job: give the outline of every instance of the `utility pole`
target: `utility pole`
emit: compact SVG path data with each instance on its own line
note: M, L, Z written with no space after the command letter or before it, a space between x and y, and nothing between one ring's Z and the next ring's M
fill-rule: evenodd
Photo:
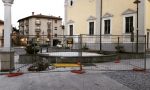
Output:
M100 11L100 53L102 50L102 10L103 6L102 3L103 5L103 0L101 0L101 1L100 5L101 3Z
M136 40L136 51L138 54L138 40L139 32L138 19L138 15L139 7L139 3L142 1L138 0L135 0L133 3L137 5L137 30L136 31L137 35Z

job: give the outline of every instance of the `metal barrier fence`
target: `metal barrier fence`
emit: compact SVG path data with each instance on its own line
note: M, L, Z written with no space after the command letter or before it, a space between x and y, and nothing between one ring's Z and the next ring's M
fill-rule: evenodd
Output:
M100 36L98 35L90 36L92 35L86 35L82 34L84 35L67 36L69 35L63 36L52 36L48 37L47 35L35 36L37 35L23 36L12 36L12 47L15 51L15 71L20 70L24 72L26 72L33 67L35 68L40 67L41 64L43 64L42 69L47 68L46 71L66 71L74 69L79 69L79 67L74 67L62 68L64 67L58 68L54 68L53 64L56 63L67 63L77 64L77 62L81 62L84 70L99 70L97 71L106 70L131 70L135 68L144 69L146 69L146 36L139 35L138 39L138 43L136 40L136 36L126 35L102 35L102 42L100 43ZM100 46L101 45L102 49L100 52ZM138 48L138 53L137 50L137 46ZM29 54L27 54L27 50ZM43 67L46 66L48 67Z
M100 36L98 35L88 35L80 34L82 35L67 36L69 35L61 36L52 36L48 37L47 35L36 36L38 35L19 36L12 36L12 45L13 47L20 46L25 46L30 43L37 43L39 46L44 47L62 47L63 49L67 49L66 48L79 50L84 49L96 50L99 51L101 46L103 51L116 51L117 46L120 46L126 50L126 51L123 52L136 52L137 46L138 48L138 52L144 52L145 49L143 48L146 47L142 44L145 44L145 40L146 40L144 35L139 35L138 40L137 42L136 36L126 35L102 35L101 38L102 38L100 43Z

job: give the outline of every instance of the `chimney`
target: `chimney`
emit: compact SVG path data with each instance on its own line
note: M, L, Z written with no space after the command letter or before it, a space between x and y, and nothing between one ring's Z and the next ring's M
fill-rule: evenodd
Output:
M32 12L32 17L34 14L34 12Z

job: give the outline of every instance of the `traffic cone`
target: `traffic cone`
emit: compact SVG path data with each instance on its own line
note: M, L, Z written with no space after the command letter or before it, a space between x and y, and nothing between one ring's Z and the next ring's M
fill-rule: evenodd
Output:
M21 72L13 72L15 73L11 73L7 74L7 77L14 77L19 76L24 74Z
M115 63L120 63L120 59L118 55L115 59Z
M78 70L73 70L70 72L80 74L86 73L85 72L82 68L81 62L79 60L77 63L80 67L80 69Z

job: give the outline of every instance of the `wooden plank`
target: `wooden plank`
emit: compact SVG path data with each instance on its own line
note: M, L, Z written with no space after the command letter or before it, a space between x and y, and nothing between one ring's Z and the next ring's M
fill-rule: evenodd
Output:
M79 67L81 65L77 64L68 64L64 63L61 63L57 64L53 64L54 67Z

